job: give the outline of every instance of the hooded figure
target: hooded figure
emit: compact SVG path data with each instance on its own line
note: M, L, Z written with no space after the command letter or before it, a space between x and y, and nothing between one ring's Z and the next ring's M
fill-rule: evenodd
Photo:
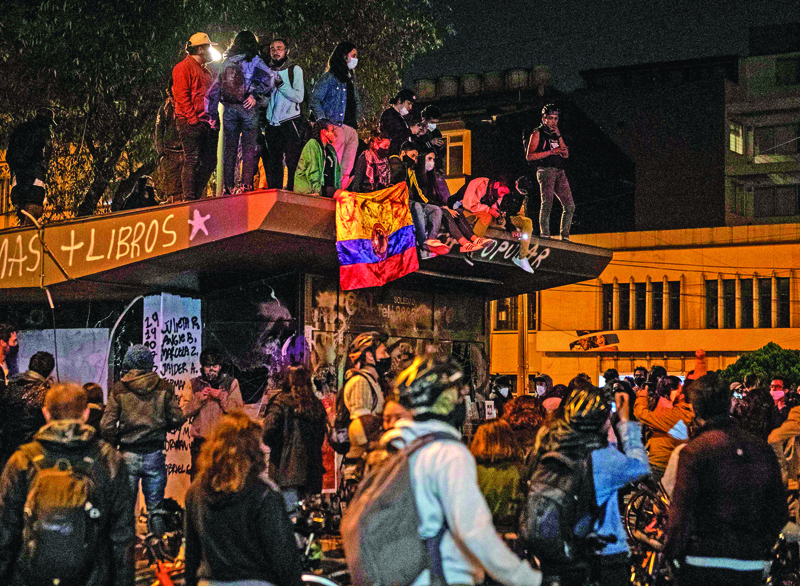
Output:
M172 384L161 378L154 371L153 353L145 345L133 345L128 349L122 364L123 379L113 385L109 393L106 408L100 424L100 433L104 439L119 449L128 467L129 480L135 493L141 477L145 502L152 519L164 497L167 476L164 446L167 433L181 426L187 420L182 412ZM160 528L151 526L151 531L158 533Z

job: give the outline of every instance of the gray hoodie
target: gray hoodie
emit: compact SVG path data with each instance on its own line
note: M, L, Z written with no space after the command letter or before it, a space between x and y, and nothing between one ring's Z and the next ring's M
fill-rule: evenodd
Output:
M454 441L436 441L422 448L411 456L412 484L421 521L419 530L420 538L431 538L437 534L446 520L447 526L441 545L444 572L448 584L477 584L483 580L484 570L496 580L509 586L540 586L541 574L514 554L497 534L493 525L491 513L478 487L476 465L472 455L463 443ZM435 432L451 433L455 439L460 440L460 433L450 425L436 420L422 422L401 420L395 425L402 438L392 442L398 448L408 444L418 437ZM428 572L424 571L414 582L414 586L427 586L430 582Z

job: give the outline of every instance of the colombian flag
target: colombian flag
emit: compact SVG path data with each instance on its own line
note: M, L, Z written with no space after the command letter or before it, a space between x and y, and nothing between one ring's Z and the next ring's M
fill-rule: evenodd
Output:
M345 290L380 286L419 269L413 223L410 211L407 186L404 182L383 190L364 194L341 191L336 197L336 216L337 248L340 264L340 287Z

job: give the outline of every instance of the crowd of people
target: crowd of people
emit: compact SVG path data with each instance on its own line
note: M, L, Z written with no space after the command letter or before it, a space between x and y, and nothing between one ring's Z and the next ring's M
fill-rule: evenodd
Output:
M224 354L210 347L200 353L201 372L179 393L154 371L153 355L143 344L129 347L121 364L121 378L109 390L105 406L99 385L56 384L52 379L53 357L45 352L34 353L25 372L13 373L16 330L0 323L3 473L0 479L0 582L14 585L43 584L133 584L134 507L140 483L152 534L164 533L165 435L190 420L192 485L185 497L186 584L299 585L302 566L290 520L302 500L321 492L324 469L322 453L326 440L342 457L342 496L350 502L341 525L348 561L393 558L391 572L416 568L413 551L398 552L409 537L398 522L396 533L373 541L353 539L353 529L370 534L368 508L380 501L385 520L394 501L417 508L410 539L433 549L421 575L409 583L540 585L627 584L631 575L630 549L621 513L622 497L636 483L660 483L670 498L668 525L657 529L680 585L760 584L772 546L790 518L785 484L797 480L798 467L786 445L800 433L800 400L787 378L772 376L769 390L752 374L728 387L706 370L704 353L698 351L695 369L682 381L660 366L638 367L625 379L612 369L604 372L604 386L596 387L585 373L555 386L547 374L536 375L527 394L514 396L507 376L496 378L489 398L495 401L500 417L480 424L467 447L460 432L468 416L469 387L460 364L432 352L420 357L409 351L391 361L385 333L360 333L348 346L346 374L330 419L304 365L289 367L281 390L266 399L263 422L246 416L237 380L224 371ZM377 570L366 562L350 567L362 578Z
M280 37L263 43L251 31L237 33L218 68L209 66L217 52L207 34L198 31L186 43L186 57L173 68L166 99L156 116L155 149L158 155L158 190L148 176L141 179L130 193L119 193L112 204L112 211L155 205L161 202L190 201L203 197L217 165L218 143L222 140L222 176L218 178L223 196L252 190L258 186L332 197L341 189L367 194L406 181L418 250L423 258L448 253L453 245L440 241L441 233L458 243L460 252L476 252L491 242L484 236L490 225L518 233L521 245L514 263L532 273L527 257L534 225L527 212L532 181L525 176L516 181L505 176L469 178L461 189L452 195L445 179L446 143L438 124L443 114L435 104L420 109L413 91L404 88L393 98L366 142L359 139L362 103L354 76L358 61L358 48L352 42L340 42L330 55L325 71L307 93L303 69L292 60L288 42ZM541 198L539 218L540 238L550 238L550 213L555 196L563 203L560 238L568 241L574 206L564 167L569 151L559 130L559 109L551 103L542 110L542 124L532 131L524 155L536 172ZM7 156L14 182L11 196L23 224L42 217L53 113L45 108L31 121L23 124L11 134Z

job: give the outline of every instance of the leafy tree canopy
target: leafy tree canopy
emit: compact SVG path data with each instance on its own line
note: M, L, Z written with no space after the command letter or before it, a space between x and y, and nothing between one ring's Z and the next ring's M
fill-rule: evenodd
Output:
M398 89L403 68L419 53L439 46L447 29L429 0L363 0L347 3L313 0L253 0L249 2L218 0L159 0L153 3L136 0L10 0L0 16L0 73L4 81L0 90L0 139L4 144L11 130L43 106L55 108L57 123L48 197L60 214L92 214L100 201L109 197L116 183L136 172L151 172L156 163L150 136L173 66L184 57L184 43L193 32L205 31L224 48L239 30L252 30L264 40L279 36L286 38L292 48L291 58L305 69L307 92L324 68L328 56L338 42L351 39L359 48L357 79L365 98L367 123L376 121L384 101Z
M720 376L728 384L742 381L746 375L752 373L759 377L763 385L767 385L773 377L782 376L788 379L791 384L800 383L800 351L783 349L775 343L771 342L761 348L753 352L743 354L736 362L720 372Z

